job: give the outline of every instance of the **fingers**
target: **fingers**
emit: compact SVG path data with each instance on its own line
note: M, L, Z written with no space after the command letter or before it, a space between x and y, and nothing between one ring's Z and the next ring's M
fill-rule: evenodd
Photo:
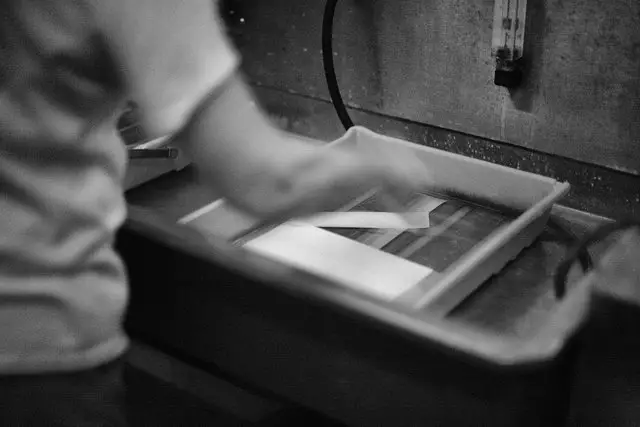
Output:
M423 213L417 212L412 212L410 205L415 199L417 194L425 192L432 188L434 180L425 163L416 155L415 151L407 147L388 147L378 145L369 147L367 155L372 163L381 171L382 181L377 193L379 201L386 210L400 214L407 224L407 229L418 229L423 227L424 221Z
M413 230L417 230L425 228L425 222L428 222L428 212L426 219L424 212L413 211L410 203L414 197L410 199L407 198L399 199L392 194L383 190L379 190L376 195L378 200L384 209L390 212L398 213L402 218L405 223L405 227L408 231Z
M377 144L367 148L367 156L381 168L384 172L386 180L385 184L390 187L390 191L399 191L422 192L427 190L433 185L433 177L425 163L417 154L416 151L408 147L400 146L389 147Z

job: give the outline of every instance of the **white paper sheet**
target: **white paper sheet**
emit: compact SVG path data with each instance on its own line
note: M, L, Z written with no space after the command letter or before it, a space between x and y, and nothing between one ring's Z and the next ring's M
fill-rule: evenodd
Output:
M414 286L433 271L429 268L403 259L311 225L299 222L288 222L246 243L246 248L283 263L300 268L357 290L388 300L393 300Z
M444 200L429 196L423 196L411 211L401 212L348 211L328 212L317 214L309 217L301 218L300 221L322 228L356 228L379 229L421 229L430 227L429 213L444 203Z

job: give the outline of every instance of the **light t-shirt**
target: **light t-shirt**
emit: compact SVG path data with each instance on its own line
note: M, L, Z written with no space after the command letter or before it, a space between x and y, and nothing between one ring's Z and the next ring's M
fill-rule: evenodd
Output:
M139 104L144 127L154 135L165 135L180 130L198 104L236 70L238 57L226 38L213 0L0 0L0 193L0 374L74 370L93 367L120 356L129 343L121 327L128 296L125 268L112 247L114 234L127 215L122 186L127 160L126 151L115 130L117 115L128 98Z

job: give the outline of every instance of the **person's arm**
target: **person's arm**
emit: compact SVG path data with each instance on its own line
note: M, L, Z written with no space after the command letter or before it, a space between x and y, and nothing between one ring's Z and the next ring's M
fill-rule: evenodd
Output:
M424 166L412 156L386 152L379 156L363 156L350 149L317 147L284 133L273 126L262 111L257 107L249 90L237 73L237 55L227 40L212 0L86 0L93 6L97 20L116 61L121 65L123 78L134 100L140 105L145 128L155 134L178 133L192 159L214 187L234 205L265 220L275 220L337 207L348 199L377 186L389 189L422 189L427 178Z
M251 214L269 220L296 216L324 209L337 208L342 203L384 182L383 173L352 150L322 147L285 133L273 125L255 102L253 96L241 77L234 75L204 101L178 137L187 141L186 148L202 173L217 190L233 204Z

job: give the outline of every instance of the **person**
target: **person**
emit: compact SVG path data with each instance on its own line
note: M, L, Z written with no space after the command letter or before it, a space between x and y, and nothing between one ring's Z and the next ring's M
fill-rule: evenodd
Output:
M174 135L211 186L240 209L269 221L314 212L337 204L372 187L384 188L390 194L424 188L428 179L421 163L407 154L388 152L366 157L353 149L317 147L276 128L259 107L239 70L240 56L226 37L214 0L0 0L0 249L0 418L4 426L52 425L71 426L127 425L123 414L122 359L129 344L121 325L127 302L126 273L113 247L114 234L127 215L122 186L127 162L126 150L114 126L125 101L133 99L140 107L142 126L153 135Z

